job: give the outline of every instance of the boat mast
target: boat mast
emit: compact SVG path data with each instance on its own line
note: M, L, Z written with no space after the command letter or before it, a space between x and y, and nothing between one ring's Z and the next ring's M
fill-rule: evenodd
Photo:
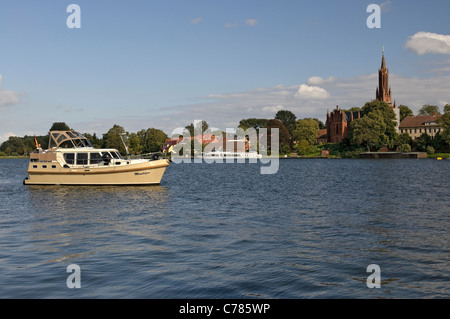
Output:
M129 153L128 148L122 137L122 135L126 135L126 133L120 133L119 135L124 146L127 154L127 159L130 159L130 157Z

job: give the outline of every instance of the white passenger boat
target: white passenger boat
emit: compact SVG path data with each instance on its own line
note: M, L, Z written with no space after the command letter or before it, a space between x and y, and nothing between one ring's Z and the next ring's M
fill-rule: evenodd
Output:
M206 159L257 159L262 158L262 155L254 151L248 152L242 152L222 151L212 151L203 154L203 158Z
M75 131L51 131L49 135L49 146L47 150L38 149L30 155L28 170L28 177L24 179L24 185L142 185L159 184L169 163L168 159L124 159L116 149L100 149L94 148L89 140L81 134Z

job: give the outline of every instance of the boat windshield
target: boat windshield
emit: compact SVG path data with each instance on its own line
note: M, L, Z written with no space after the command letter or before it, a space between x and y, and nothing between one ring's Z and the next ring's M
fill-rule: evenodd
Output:
M51 131L49 139L49 148L55 147L60 148L73 148L92 147L92 142L84 136L78 132L74 131Z

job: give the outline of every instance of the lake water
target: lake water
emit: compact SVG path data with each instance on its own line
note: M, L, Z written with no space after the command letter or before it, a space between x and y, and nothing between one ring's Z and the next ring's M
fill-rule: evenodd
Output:
M450 181L450 160L410 160L282 159L277 174L260 175L260 164L170 164L159 186L129 187L23 186L22 181L26 177L27 159L2 159L0 166L0 298L246 298L450 298L450 249L449 245ZM68 276L67 265L79 265L81 288L68 289L66 282ZM372 274L366 270L371 263L380 266L381 288L367 288L367 278Z

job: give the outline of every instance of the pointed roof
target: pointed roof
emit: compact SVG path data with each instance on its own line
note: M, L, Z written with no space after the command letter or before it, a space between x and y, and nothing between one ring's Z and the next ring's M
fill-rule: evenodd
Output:
M386 68L386 66L384 52L384 45L383 48L382 55L382 59L381 68L384 69Z

